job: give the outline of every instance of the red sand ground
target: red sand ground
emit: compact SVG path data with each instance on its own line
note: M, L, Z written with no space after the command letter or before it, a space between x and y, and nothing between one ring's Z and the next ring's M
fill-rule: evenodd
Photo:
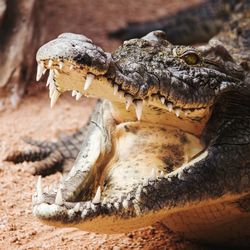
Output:
M26 163L16 165L1 161L7 154L15 149L21 149L30 147L21 141L22 137L27 136L37 139L55 139L62 133L71 133L85 123L95 101L84 99L78 102L67 95L60 99L54 109L50 110L48 95L44 90L43 85L33 84L33 87L29 89L19 108L14 111L10 106L0 114L0 249L111 249L115 250L126 249L202 249L175 235L159 224L127 234L111 235L104 235L85 232L72 228L57 228L45 225L32 216L31 198L37 178L30 174L30 164ZM148 1L136 0L122 1L106 0L84 1L82 10L73 4L77 1L45 0L50 11L50 19L46 19L43 29L51 29L52 38L63 31L70 31L84 33L106 49L113 49L119 44L117 41L109 42L105 36L108 31L124 25L126 21L152 19L153 17L171 13L182 7L199 2L198 0L186 1L182 0L176 1L166 1L162 0ZM58 182L59 174L44 178L43 185L52 185ZM77 11L82 11L84 17L78 20L67 11L68 7ZM61 12L62 20L53 20L54 12ZM160 4L164 7L159 8Z

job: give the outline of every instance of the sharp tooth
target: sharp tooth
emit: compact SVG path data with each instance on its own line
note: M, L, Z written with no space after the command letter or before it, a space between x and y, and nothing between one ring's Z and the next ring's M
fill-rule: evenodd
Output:
M147 186L148 184L148 178L146 176L143 182L143 186Z
M91 208L91 202L87 202L86 204L86 208L89 209Z
M92 74L87 74L86 81L84 87L85 92L90 86L93 82L94 78L94 75Z
M175 113L178 118L180 115L181 109L177 108L176 110L175 108Z
M143 107L143 103L140 99L139 101L136 101L135 106L135 110L137 118L139 121L141 119Z
M46 86L49 86L51 82L54 82L53 77L54 79L54 74L53 70L50 70L49 72L49 76L48 77Z
M129 200L131 199L131 195L129 194L128 194L126 199Z
M45 67L42 73L43 76L46 72L47 70Z
M156 172L154 168L153 168L150 175L150 180L153 181L156 179Z
M167 102L167 107L169 112L172 112L173 108L173 104L169 102L168 104Z
M37 201L40 202L41 202L43 198L42 183L42 177L40 176L39 175L36 187L37 197Z
M44 67L44 63L43 62L39 62L37 66L37 70L36 81L39 81L40 80L42 75L43 75Z
M51 97L51 102L50 104L51 106L52 109L53 107L57 101L61 94L57 89L55 89Z
M62 195L61 188L58 188L58 189L55 200L55 204L58 205L62 205L63 204L63 200Z
M102 203L104 204L102 205L106 205L107 201L107 198L106 197L104 198Z
M80 203L79 202L74 206L73 210L76 212L78 212L80 209Z
M75 90L73 90L72 93L72 97L76 96L78 92Z
M94 211L96 211L96 207L94 203L91 203L91 209Z
M120 206L118 202L115 202L114 205L115 208L118 209L120 208Z
M85 208L82 212L81 217L83 220L85 218L88 212Z
M51 68L53 64L53 61L50 59L48 62L48 68Z
M64 63L60 61L59 64L59 68L61 71L64 65Z
M116 84L114 84L113 89L114 87L114 91L113 94L116 95L118 91L119 86Z
M80 99L82 96L83 95L79 92L77 92L76 97L77 102L79 99L80 101Z
M139 185L136 192L135 197L139 202L141 196L142 190L142 185Z
M125 95L126 103L126 110L128 110L130 106L131 105L133 100L132 98L133 97L129 95Z
M160 173L160 178L164 178L164 172L162 170Z
M126 200L123 200L122 204L125 209L128 209L128 200L124 199Z
M92 201L93 204L96 204L100 203L101 197L101 190L100 186L99 186L96 192L95 196Z
M53 94L56 89L56 87L53 80L52 82L51 80L49 87L49 97L51 98Z
M72 70L74 66L72 65L70 65L69 70L71 71Z
M160 99L163 105L165 102L165 97L161 97Z

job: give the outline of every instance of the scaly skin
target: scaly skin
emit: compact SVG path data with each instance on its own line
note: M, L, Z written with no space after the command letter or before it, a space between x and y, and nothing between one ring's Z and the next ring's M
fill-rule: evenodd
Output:
M174 46L165 40L165 34L160 31L155 31L140 39L134 39L126 42L112 54L105 53L89 39L84 36L73 34L63 34L40 48L37 54L38 68L38 79L44 69L50 69L49 84L52 107L63 92L71 90L77 91L77 99L81 94L106 99L98 103L89 123L85 128L85 138L79 154L69 174L63 178L57 191L42 192L40 178L33 199L33 213L45 222L55 225L75 226L85 230L107 233L126 232L133 229L149 225L153 222L160 221L173 230L184 234L187 238L212 244L250 246L250 202L250 116L249 57L244 56L249 52L249 12L247 8L244 13L233 17L234 21L217 37L220 41L212 39L207 46L196 47ZM117 90L120 96L114 94Z

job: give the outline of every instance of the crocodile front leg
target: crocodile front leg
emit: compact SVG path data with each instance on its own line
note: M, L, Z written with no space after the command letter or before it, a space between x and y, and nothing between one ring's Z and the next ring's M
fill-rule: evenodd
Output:
M89 129L92 125L92 121L94 120L98 113L101 105L101 101L99 101L94 110L87 124L77 131L71 135L67 136L63 136L59 138L57 142L44 141L40 141L34 140L28 138L24 139L26 143L35 146L36 148L28 150L11 152L6 158L5 161L10 161L16 164L21 163L25 161L32 162L31 169L31 173L35 175L40 175L44 176L55 173L57 171L68 172L68 165L71 168L72 165L77 156L80 151L82 144L88 136Z

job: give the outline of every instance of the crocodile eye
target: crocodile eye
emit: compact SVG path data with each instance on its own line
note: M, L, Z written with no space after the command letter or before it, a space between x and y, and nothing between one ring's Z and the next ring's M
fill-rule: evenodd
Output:
M181 57L186 63L190 65L194 65L199 64L201 60L199 56L200 55L195 54L197 53L192 52L188 52L184 54Z

